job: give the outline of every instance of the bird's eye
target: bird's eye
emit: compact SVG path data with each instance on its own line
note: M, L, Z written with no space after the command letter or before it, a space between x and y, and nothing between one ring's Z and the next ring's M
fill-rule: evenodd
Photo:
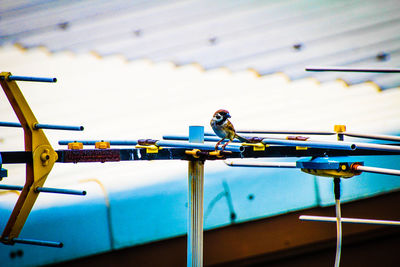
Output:
M217 114L216 117L218 120L222 119L222 116L219 114Z

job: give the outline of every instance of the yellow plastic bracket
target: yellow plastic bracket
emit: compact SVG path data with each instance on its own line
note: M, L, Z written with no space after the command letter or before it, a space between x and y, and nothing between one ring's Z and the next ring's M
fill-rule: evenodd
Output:
M309 147L296 146L296 150L307 150L308 148Z
M146 153L158 153L162 148L163 147L159 147L155 145L136 145L135 148L144 148L146 149Z
M73 143L68 143L68 149L75 150L83 149L83 143L79 142L71 142Z
M337 134L337 140L339 141L343 141L344 139L344 133L346 130L346 126L344 125L334 125L334 130Z
M12 243L12 239L18 237L39 194L35 189L44 185L46 179L58 157L44 133L41 129L35 129L34 125L38 123L35 117L23 95L15 81L9 81L8 77L12 74L8 72L0 72L0 83L6 95L24 130L25 151L32 152L32 163L26 163L26 181L7 223L1 236L1 241L7 243Z
M260 142L258 143L242 143L243 146L252 146L254 151L265 151L265 148L269 146L265 144L264 144Z
M334 125L334 131L337 133L342 133L346 131L346 126L344 125Z
M102 141L98 142L95 143L95 148L98 149L106 149L110 148L110 142Z
M198 149L193 149L191 150L187 150L186 149L185 154L190 155L191 155L195 158L199 158L201 156L197 155L198 154L196 153L201 151Z
M215 150L217 151L213 151L209 152L209 155L212 156L216 156L218 158L222 158L225 156L221 155L221 151L219 150Z

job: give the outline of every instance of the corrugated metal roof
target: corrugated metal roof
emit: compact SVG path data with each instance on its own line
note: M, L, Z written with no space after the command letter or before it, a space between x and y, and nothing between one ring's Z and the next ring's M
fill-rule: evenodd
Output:
M311 77L290 82L286 75L279 73L260 77L253 71L230 72L224 67L205 72L196 63L178 67L169 62L153 63L147 60L126 61L120 56L100 58L92 54L76 54L64 51L53 54L42 48L24 50L14 46L1 46L0 51L1 68L16 75L55 76L59 81L55 84L18 82L32 109L41 123L54 123L86 126L84 132L45 131L50 141L58 150L57 141L61 139L117 139L160 138L163 134L188 132L188 125L205 125L207 131L211 131L208 125L213 112L221 107L230 110L236 129L291 129L332 130L333 124L345 124L350 131L400 134L400 90L396 88L380 91L373 82L348 86L342 81L319 82ZM0 247L1 259L9 266L36 266L172 237L186 233L187 163L182 161L95 163L93 164L56 164L46 182L46 186L84 189L88 191L87 197L41 195L20 237L61 241L65 244L63 250L58 250L20 245ZM316 177L294 170L232 169L219 162L207 161L205 169L205 229L216 228L232 223L230 215L232 211L225 199L215 200L228 186L237 223L315 206L332 204L332 185L329 179ZM397 178L380 176L375 174L362 174L361 176L343 181L343 200L348 201L400 189L400 182ZM1 151L23 150L23 136L21 128L1 128ZM1 182L7 184L23 184L25 175L24 165L6 165L10 175ZM369 165L398 168L399 157L359 157ZM0 195L0 217L6 219L17 198L13 192ZM0 121L17 121L5 97L0 97ZM23 248L24 257L10 258L10 252ZM7 220L2 219L0 224L2 230Z
M18 43L25 47L46 46L52 51L70 50L76 52L94 51L100 55L122 54L130 60L141 59L149 59L155 61L170 61L179 65L183 65L195 62L207 69L225 67L237 71L251 68L264 75L282 71L294 80L312 76L322 81L330 81L339 77L352 84L372 80L383 88L392 88L400 85L399 75L370 74L316 73L306 73L303 68L307 65L324 65L385 67L399 67L400 33L400 4L397 0L337 1L304 0L266 1L155 1L115 1L93 0L91 1L3 1L0 10L0 46L9 43Z

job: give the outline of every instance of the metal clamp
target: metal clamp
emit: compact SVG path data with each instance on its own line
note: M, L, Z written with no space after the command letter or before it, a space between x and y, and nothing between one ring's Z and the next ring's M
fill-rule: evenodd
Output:
M187 150L186 149L185 154L193 156L195 158L200 158L199 152L201 152L201 150L199 149L194 149L192 150Z
M106 149L110 148L110 142L102 141L98 142L95 143L95 148L98 149Z
M155 145L136 145L135 148L144 148L146 149L146 153L150 154L151 153L157 153L163 148Z
M260 143L242 143L242 146L249 146L253 147L253 150L256 151L265 151L265 148L269 146L270 145L267 145L263 143L259 142Z
M197 159L201 158L202 159L214 160L217 159L222 159L226 158L226 155L228 155L232 154L232 151L223 150L209 151L202 151L198 149L193 149L191 150L187 150L186 149L185 154L190 155L194 158Z
M75 150L83 149L83 143L79 142L70 142L72 143L68 143L68 149Z
M220 150L215 150L217 151L212 151L208 153L210 156L216 156L218 158L223 158L224 156L223 154L224 152Z

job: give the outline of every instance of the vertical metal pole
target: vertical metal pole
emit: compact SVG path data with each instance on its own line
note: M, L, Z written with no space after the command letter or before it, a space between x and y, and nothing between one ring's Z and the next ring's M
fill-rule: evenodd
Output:
M187 254L187 266L195 267L199 267L203 266L203 195L204 187L203 189L204 181L204 161L200 160L191 160L188 164L188 178L189 190L188 199L189 203L188 224ZM204 126L189 126L189 142L196 143L204 143Z
M334 180L334 193L335 199L336 217L337 239L336 250L335 263L334 267L339 267L340 265L341 254L342 246L342 225L341 212L340 199L341 191L340 186L341 178L335 177ZM337 133L337 140L340 141L344 141L344 136L343 132L347 131L345 125L335 125L335 129L334 129Z

